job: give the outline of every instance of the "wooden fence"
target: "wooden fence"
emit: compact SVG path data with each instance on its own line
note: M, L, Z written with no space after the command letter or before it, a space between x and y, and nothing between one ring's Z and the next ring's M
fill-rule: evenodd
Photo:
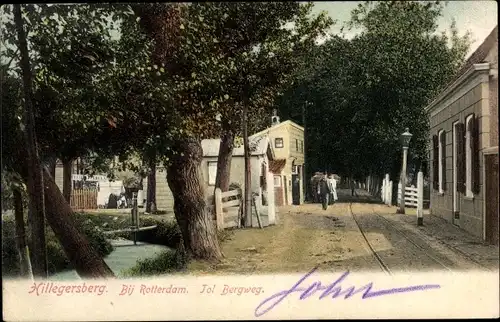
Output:
M94 189L74 189L71 193L70 201L70 205L72 209L98 209L97 203L97 199L98 191Z
M225 192L223 192L217 187L213 200L213 218L216 222L216 226L218 230L222 230L226 228L239 227L240 225L241 203L242 197L241 190L237 189ZM230 198L233 200L226 200Z
M418 188L413 186L409 187L405 187L405 193L404 198L406 207L410 207L417 208L418 200ZM399 183L398 188L398 204L400 203L401 197L401 186Z

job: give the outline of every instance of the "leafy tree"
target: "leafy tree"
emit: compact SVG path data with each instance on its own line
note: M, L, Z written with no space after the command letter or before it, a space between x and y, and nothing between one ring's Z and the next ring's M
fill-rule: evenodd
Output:
M469 35L459 36L453 23L450 28L452 35L436 33L437 21L442 11L441 3L406 1L389 1L360 4L352 13L352 18L348 26L360 28L362 32L350 40L334 37L326 41L309 59L317 58L316 62L303 69L295 76L296 82L287 91L279 105L283 114L300 121L302 117L302 109L306 100L313 103L304 112L307 119L307 152L309 156L308 173L320 170L332 170L344 175L362 179L371 173L380 175L389 171L394 178L399 172L401 162L399 136L408 126L413 135L410 152L411 167L418 171L427 158L428 121L424 108L430 99L449 81L463 61L469 45Z
M31 57L33 57L33 64L27 68L34 70L35 93L34 98L35 116L44 121L50 120L54 122L35 122L42 125L53 124L57 125L45 131L36 129L43 144L37 146L42 157L61 150L56 147L65 148L82 138L75 124L79 124L86 128L88 119L81 117L89 114L83 113L88 105L84 106L82 96L78 96L78 90L85 87L78 83L78 78L86 76L84 65L89 62L81 61L65 65L68 60L82 58L83 54L79 51L71 52L71 46L78 42L72 41L67 49L46 42L54 41L75 40L74 34L64 35L65 30L83 34L80 40L86 40L85 28L80 21L71 21L79 24L79 28L71 28L67 24L63 35L53 35L61 30L48 23L58 16L61 21L69 22L63 18L71 17L74 12L66 6L40 6L26 5L24 10L22 19L27 26ZM80 275L88 277L100 277L113 275L110 269L90 245L84 236L76 228L69 215L72 211L62 196L51 175L44 169L43 177L45 200L45 210L48 222L63 246L65 251ZM9 156L1 159L5 166L13 171L18 172L26 180L30 178L28 170L37 168L26 163L27 150L23 148L20 129L23 124L18 121L19 111L19 97L11 96L9 103L3 111L2 124L8 126L9 137L2 136L3 150L9 152ZM75 141L61 142L61 136L49 137L58 131L58 127L66 129L73 129L77 131L62 136L70 138L72 134L77 137ZM5 25L7 44L14 44L14 25L10 20ZM60 114L43 114L43 107L49 107L46 111L50 111L50 107L59 108L63 106L61 96L65 99L66 109L60 110ZM12 68L7 78L14 80L4 85L13 84L20 73L19 69ZM80 17L84 17L86 12L91 17L91 12L88 7L72 7L80 10ZM4 12L8 15L11 10L7 5ZM53 51L43 49L53 46ZM76 143L74 147L83 152ZM57 54L61 61L57 65ZM85 78L91 83L94 79ZM86 43L89 47L93 40ZM95 115L91 117L95 124ZM16 51L9 51L15 56ZM76 76L69 71L77 72ZM81 122L70 122L77 119ZM44 28L43 25L54 28ZM66 73L60 70L66 68ZM65 56L69 50L71 54ZM83 131L85 135L91 133ZM16 60L14 56L10 60Z
M295 54L321 31L326 20L324 16L310 22L307 17L310 7L293 3L265 3L254 4L232 3L195 3L186 5L142 5L133 7L145 32L156 42L153 58L156 63L165 65L168 76L172 78L175 95L175 110L186 117L182 125L183 135L173 142L174 153L168 163L167 180L174 195L176 216L182 231L186 250L195 257L219 259L221 255L207 208L204 193L199 180L202 155L200 142L203 138L215 136L222 132L223 141L221 163L228 162L235 135L241 130L243 111L258 113L259 108L266 108L266 99L271 101L284 81L286 67L292 69ZM296 22L298 34L282 26L288 22ZM225 171L230 167L226 166L219 167L220 171ZM220 124L214 120L218 114L221 119ZM219 175L219 183L228 176Z

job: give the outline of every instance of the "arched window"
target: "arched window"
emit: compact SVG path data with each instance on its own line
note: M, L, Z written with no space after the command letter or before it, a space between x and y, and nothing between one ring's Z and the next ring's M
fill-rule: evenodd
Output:
M444 135L445 137L445 132L441 129L438 133L438 161L439 159L438 173L439 193L444 193L444 184L445 186L444 178L446 167L444 156L445 151L444 150L446 147L444 143L445 142Z
M472 147L473 115L469 115L466 119L465 148L465 177L466 197L473 197L472 186L472 152L473 154Z

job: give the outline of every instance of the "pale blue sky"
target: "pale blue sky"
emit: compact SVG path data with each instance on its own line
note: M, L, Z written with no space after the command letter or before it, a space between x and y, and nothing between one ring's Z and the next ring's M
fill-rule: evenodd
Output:
M439 29L442 30L448 29L453 18L456 20L456 24L460 34L464 34L468 29L472 34L473 43L471 46L469 54L471 54L483 41L497 24L497 1L473 1L449 1L443 11L443 15L439 21ZM326 1L322 2L314 2L315 6L313 10L316 12L323 10L327 11L331 18L339 21L333 28L333 33L340 33L340 29L345 21L349 20L351 11L361 2L354 1L352 2L343 2ZM345 34L349 38L354 34Z

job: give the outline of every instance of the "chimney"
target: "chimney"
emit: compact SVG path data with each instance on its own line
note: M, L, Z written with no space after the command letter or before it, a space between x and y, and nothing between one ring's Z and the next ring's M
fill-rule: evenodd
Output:
M280 123L280 119L278 115L277 117L277 110L275 109L273 109L273 115L271 119L271 126L272 126L276 125Z

